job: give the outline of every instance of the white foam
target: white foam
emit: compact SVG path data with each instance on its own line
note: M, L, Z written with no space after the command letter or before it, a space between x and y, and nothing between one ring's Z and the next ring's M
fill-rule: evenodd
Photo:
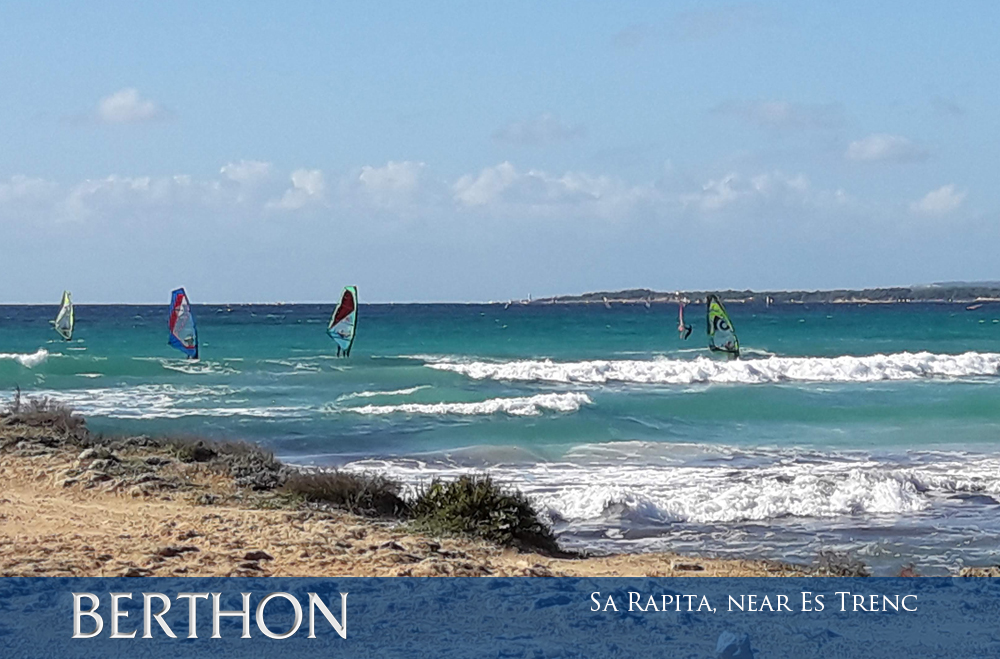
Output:
M461 415L465 416L490 415L501 413L513 416L539 416L543 411L568 412L575 412L583 405L591 404L591 399L584 393L559 393L540 394L528 397L496 398L478 402L459 403L453 402L431 403L427 404L413 403L394 405L374 405L340 408L335 411L346 411L367 415L411 414L432 415Z
M190 360L180 361L164 359L158 359L164 368L192 375L230 375L240 373L235 369L225 365L213 362L195 361Z
M430 385L421 385L414 387L389 391L365 391L349 393L338 397L338 401L360 398L370 398L388 396L403 396L410 395L420 390L431 388Z
M29 396L49 398L65 404L85 416L124 419L173 419L196 416L218 417L293 418L309 416L311 409L303 407L279 406L244 407L223 406L227 403L239 402L232 396L240 391L226 386L211 387L207 386L177 387L170 385L141 385L133 387L114 387L68 390L41 390L26 392Z
M653 384L732 383L757 384L795 381L808 382L866 382L987 376L996 376L1000 370L1000 354L970 352L954 355L925 352L913 353L904 352L886 355L823 357L778 357L729 361L700 357L691 360L669 359L641 360L600 360L569 362L555 362L548 360L523 360L504 362L432 360L425 364L430 368L459 373L475 379L482 379L599 384L611 382Z
M906 465L863 457L828 456L820 461L814 454L800 460L789 457L790 451L755 457L768 460L765 464L738 468L726 463L707 466L661 465L655 466L589 459L585 463L544 463L493 466L488 469L496 480L519 488L551 518L580 523L607 521L608 516L625 516L659 523L680 522L700 524L758 523L784 518L836 518L918 514L959 494L972 493L1000 498L1000 456L940 456L926 463ZM346 465L348 469L385 471L408 484L412 491L433 477L449 479L469 472L468 466L430 465L414 460L367 460Z
M45 348L39 348L35 353L0 353L0 359L6 359L15 361L27 368L32 368L45 362L51 354Z

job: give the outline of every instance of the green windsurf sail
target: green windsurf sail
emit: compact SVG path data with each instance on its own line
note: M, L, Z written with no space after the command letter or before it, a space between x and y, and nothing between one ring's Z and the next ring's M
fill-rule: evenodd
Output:
M709 348L713 351L727 353L736 357L740 355L739 342L731 321L722 303L714 293L707 298L707 328Z
M71 341L75 322L74 311L70 291L64 291L60 307L56 317L53 322L54 328L65 341Z

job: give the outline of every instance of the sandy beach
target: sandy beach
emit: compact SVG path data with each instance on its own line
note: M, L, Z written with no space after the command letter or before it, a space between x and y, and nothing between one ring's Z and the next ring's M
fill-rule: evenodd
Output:
M708 559L667 553L569 558L556 558L460 537L431 537L410 532L403 523L357 516L328 506L297 502L278 491L257 491L237 485L232 477L205 463L180 461L145 438L130 438L117 444L117 450L73 447L56 427L16 424L0 418L0 481L4 484L0 498L0 576L611 576L798 576L814 574L815 570L769 561Z

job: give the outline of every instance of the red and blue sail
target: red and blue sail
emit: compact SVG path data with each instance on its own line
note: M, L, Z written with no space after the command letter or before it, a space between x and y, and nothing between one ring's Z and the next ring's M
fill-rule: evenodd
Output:
M355 336L357 317L357 287L348 285L343 291L341 298L331 317L327 332L337 345L338 349L338 356L345 356L349 357Z
M195 321L186 292L182 287L172 292L171 297L169 320L169 331L168 344L183 352L191 359L197 359L199 355L198 337Z

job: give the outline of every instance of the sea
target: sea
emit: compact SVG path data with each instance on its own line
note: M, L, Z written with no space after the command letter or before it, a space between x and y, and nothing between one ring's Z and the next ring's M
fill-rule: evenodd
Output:
M434 479L484 472L528 495L567 547L596 553L674 551L721 557L766 558L812 564L823 551L847 552L886 576L912 564L920 574L948 574L965 565L1000 564L1000 304L922 304L728 305L744 353L737 361L707 351L704 308L691 306L685 315L695 329L687 341L678 338L676 304L642 304L361 304L353 354L341 359L325 332L332 305L195 305L202 359L193 363L167 345L167 306L77 306L75 337L66 343L50 328L56 306L0 306L0 399L9 400L15 391L61 400L85 416L91 430L108 433L171 434L257 442L291 464L387 472L414 491Z

